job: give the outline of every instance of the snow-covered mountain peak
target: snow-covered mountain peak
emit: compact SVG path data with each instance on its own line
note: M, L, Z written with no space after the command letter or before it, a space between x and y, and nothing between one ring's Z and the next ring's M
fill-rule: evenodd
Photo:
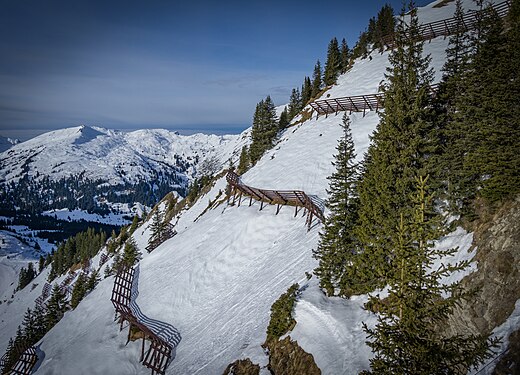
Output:
M54 180L83 173L85 177L95 180L100 179L113 183L135 182L139 180L149 178L154 172L167 171L172 172L181 160L192 167L189 174L195 173L197 165L210 155L218 159L222 166L239 151L239 146L248 140L238 135L223 136L199 134L186 136L164 129L150 129L127 132L110 130L99 127L79 126L51 131L14 146L6 152L0 154L0 181L7 182L16 181L27 175L36 178L47 176Z

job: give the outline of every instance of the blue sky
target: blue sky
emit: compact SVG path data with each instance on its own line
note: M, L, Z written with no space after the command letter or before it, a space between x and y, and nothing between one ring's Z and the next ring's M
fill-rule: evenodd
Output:
M328 42L332 37L345 38L351 48L372 17L386 1L243 1L109 1L87 0L62 1L52 0L0 0L0 131L0 135L25 139L50 130L84 124L120 129L163 128L189 133L198 131L220 133L236 133L249 126L256 103L270 93L277 105L287 102L291 89L300 86L305 75L311 75L316 59L324 60ZM388 1L397 12L401 7L401 0ZM422 0L417 5L424 5L430 1Z

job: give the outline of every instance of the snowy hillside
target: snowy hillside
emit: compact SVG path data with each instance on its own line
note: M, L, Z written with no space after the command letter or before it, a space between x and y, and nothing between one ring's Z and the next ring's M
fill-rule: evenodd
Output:
M140 180L150 180L156 177L158 172L180 172L190 176L203 160L214 157L222 167L235 154L240 151L239 147L244 141L244 136L238 135L221 136L200 134L185 136L166 130L139 130L131 132L121 132L95 127L79 126L46 133L14 146L5 153L0 154L0 182L17 181L27 175L37 180L47 176L54 180L83 173L83 177L93 180L101 179L111 184L134 183ZM183 164L189 164L188 169L182 168Z
M222 374L229 362L248 357L262 367L261 374L270 374L266 367L268 359L261 346L265 339L271 304L294 283L302 285L302 294L295 308L296 327L290 334L308 352L312 354L323 374L353 374L368 368L371 352L366 345L361 323L374 324L375 316L361 308L368 296L359 296L349 300L325 297L318 287L316 278L307 279L306 274L318 265L312 254L318 242L321 225L316 218L309 232L301 213L294 218L294 208L284 206L276 216L276 207L267 205L260 211L258 202L233 206L224 201L208 210L208 203L216 200L226 188L225 178L220 178L208 193L190 208L172 219L178 234L162 244L149 255L145 250L150 236L149 221L139 227L133 235L143 255L139 268L137 303L145 316L175 327L182 336L166 374ZM40 361L36 367L36 374L150 374L139 362L141 346L139 340L126 344L127 330L119 331L110 299L114 278L110 276L82 301L76 310L70 312L39 342ZM146 175L146 162L157 166L172 160L174 154L195 157L197 153L192 145L199 141L199 158L215 154L222 163L241 147L244 137L211 137L184 139L176 149L170 146L179 136L161 131L145 131L122 134L96 128L73 128L54 135L63 137L63 149L56 148L58 162L87 166L99 164L94 170L115 181L142 173ZM243 183L265 189L298 189L323 200L327 198L328 176L332 173L335 148L342 131L341 114L314 118L288 128L273 149L267 152L258 163L243 176ZM373 52L370 59L358 60L350 71L339 78L336 86L329 90L331 97L376 92L388 64L388 53ZM8 307L3 307L0 325L0 352L6 348L8 338L16 329L13 316L24 310L41 291L44 275L35 280L40 284L33 292L25 291ZM362 158L370 143L370 137L380 119L376 112L350 114L352 133L358 160ZM44 155L51 155L44 138L35 143L17 145L12 153L25 160L31 152L36 153L29 165L29 173L52 173L53 165L44 164ZM446 247L459 246L456 260L471 259L475 253L469 251L473 235L458 229L437 244ZM439 80L448 40L438 38L425 45L425 53L432 53L432 65ZM439 8L432 7L441 0L419 10L420 17L428 21L452 17L454 2ZM88 160L70 150L70 143L89 148L92 156ZM121 177L111 163L121 166L125 162L126 177ZM22 167L11 173L4 167L4 178L15 179ZM138 166L129 167L128 158L139 161ZM112 153L110 145L124 154ZM63 165L54 167L59 174ZM475 271L475 264L468 271Z

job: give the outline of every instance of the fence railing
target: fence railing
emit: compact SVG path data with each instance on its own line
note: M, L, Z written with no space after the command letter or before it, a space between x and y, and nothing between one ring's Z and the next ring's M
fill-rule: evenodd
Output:
M277 205L276 215L279 213L281 206L288 205L295 207L295 217L298 213L298 208L304 208L307 215L306 224L310 230L313 218L316 217L323 222L325 218L322 210L305 192L297 190L275 190L261 189L249 186L242 183L239 175L232 171L229 171L226 177L228 183L231 189L231 193L230 197L233 196L233 203L234 205L238 196L238 206L240 205L243 195L250 197L249 205L251 205L253 199L261 202L260 207L261 211L264 203Z

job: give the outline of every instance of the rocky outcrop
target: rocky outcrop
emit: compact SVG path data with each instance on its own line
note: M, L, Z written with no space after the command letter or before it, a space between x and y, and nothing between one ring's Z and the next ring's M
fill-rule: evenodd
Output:
M509 202L493 212L484 206L479 207L479 220L473 223L471 228L474 232L474 238L473 245L477 247L477 254L475 258L478 265L478 270L465 277L462 282L463 289L473 291L470 298L461 302L450 319L448 330L448 334L478 334L489 335L494 328L504 323L514 310L516 301L520 298L520 196L515 201ZM518 346L510 345L508 355L503 357L504 361L511 356L520 358L520 352Z
M312 355L306 352L298 345L297 341L292 341L289 336L282 340L272 340L267 343L267 347L269 351L269 363L268 367L272 374L277 375L320 375L321 371L316 364Z
M223 375L258 375L260 371L260 366L257 364L253 364L249 358L245 358L247 359L238 360L229 365L224 372Z

